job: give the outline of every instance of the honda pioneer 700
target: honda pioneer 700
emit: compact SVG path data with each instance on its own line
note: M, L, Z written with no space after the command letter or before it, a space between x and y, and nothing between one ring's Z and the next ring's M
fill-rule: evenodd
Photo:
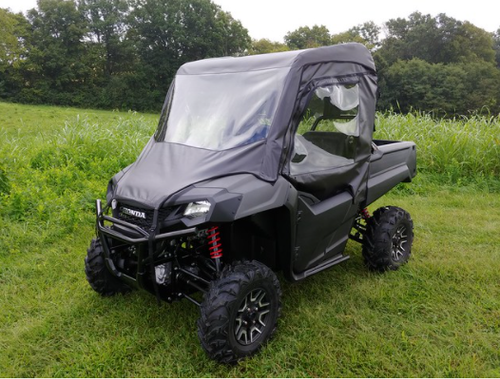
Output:
M201 314L197 324L201 344L211 358L221 362L234 362L257 351L274 334L281 311L281 289L274 271L281 271L287 280L298 281L350 258L343 253L349 237L363 244L362 254L368 267L380 271L397 269L409 259L413 237L413 225L409 213L397 207L381 207L371 217L366 207L399 183L411 181L416 173L416 148L414 143L372 140L377 92L376 70L370 52L361 44L343 44L320 48L235 58L208 59L185 64L178 71L166 97L157 130L136 161L113 177L109 182L105 205L97 199L97 237L92 240L85 262L87 279L94 290L103 295L122 293L141 287L163 301L186 299L199 306Z

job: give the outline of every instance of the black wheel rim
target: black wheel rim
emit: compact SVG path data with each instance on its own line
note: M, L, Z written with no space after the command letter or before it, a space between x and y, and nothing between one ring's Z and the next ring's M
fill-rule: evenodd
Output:
M268 320L270 315L271 307L267 292L262 287L249 292L242 301L238 309L235 320L234 331L235 340L242 345L247 346L257 341L264 333L269 324Z
M393 261L398 262L403 259L403 258L407 252L408 235L407 231L407 227L404 225L399 225L394 234L392 240L392 249L391 254Z

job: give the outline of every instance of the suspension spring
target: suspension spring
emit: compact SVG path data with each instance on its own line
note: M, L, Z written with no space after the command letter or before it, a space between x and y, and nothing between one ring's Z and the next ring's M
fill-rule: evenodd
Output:
M367 220L370 218L371 218L371 216L367 208L363 208L360 212L361 217L366 221Z
M209 242L208 242L210 247L209 248L210 257L213 259L217 259L222 257L223 256L222 251L222 244L220 240L221 240L219 235L220 235L218 226L215 226L210 229L206 232L208 233L207 238Z

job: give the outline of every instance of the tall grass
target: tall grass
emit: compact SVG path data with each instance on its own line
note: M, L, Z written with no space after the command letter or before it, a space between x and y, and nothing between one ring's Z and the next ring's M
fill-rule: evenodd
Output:
M131 113L113 114L91 113L91 111L73 110L73 114L55 123L51 117L31 119L29 125L22 121L25 113L21 113L19 121L8 121L8 112L0 116L5 118L0 129L0 211L3 216L3 222L10 225L13 221L30 225L26 233L34 232L38 241L49 241L72 232L83 223L88 222L92 217L95 197L103 197L107 182L111 176L133 162L142 148L150 137L155 127L156 117ZM14 249L22 242L13 235L7 235L7 245L0 254L7 253L9 249ZM0 104L5 109L22 107L28 112L33 108L37 112L40 108Z
M461 183L471 177L498 178L500 174L500 115L493 117L475 116L459 118L437 120L425 113L415 113L404 115L388 113L378 115L374 137L380 139L413 141L417 144L418 164L419 172L435 174L456 183Z

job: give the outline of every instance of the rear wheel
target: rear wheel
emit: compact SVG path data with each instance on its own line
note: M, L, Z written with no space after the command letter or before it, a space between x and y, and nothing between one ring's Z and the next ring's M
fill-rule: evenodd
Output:
M91 241L91 245L87 250L87 255L85 259L85 271L87 280L92 288L101 295L106 296L111 296L120 293L126 293L132 290L131 288L114 276L107 268L105 264L102 244L99 238L96 238Z
M363 243L363 256L368 267L373 270L377 271L396 270L407 262L410 258L413 239L413 223L409 213L400 208L392 206L388 206L377 209L368 221Z
M219 279L212 281L200 308L201 316L198 322L198 333L202 346L211 358L223 363L233 363L258 351L262 345L270 339L276 330L277 322L281 312L281 292L279 282L274 272L262 263L255 261L249 262L237 262L224 268Z

